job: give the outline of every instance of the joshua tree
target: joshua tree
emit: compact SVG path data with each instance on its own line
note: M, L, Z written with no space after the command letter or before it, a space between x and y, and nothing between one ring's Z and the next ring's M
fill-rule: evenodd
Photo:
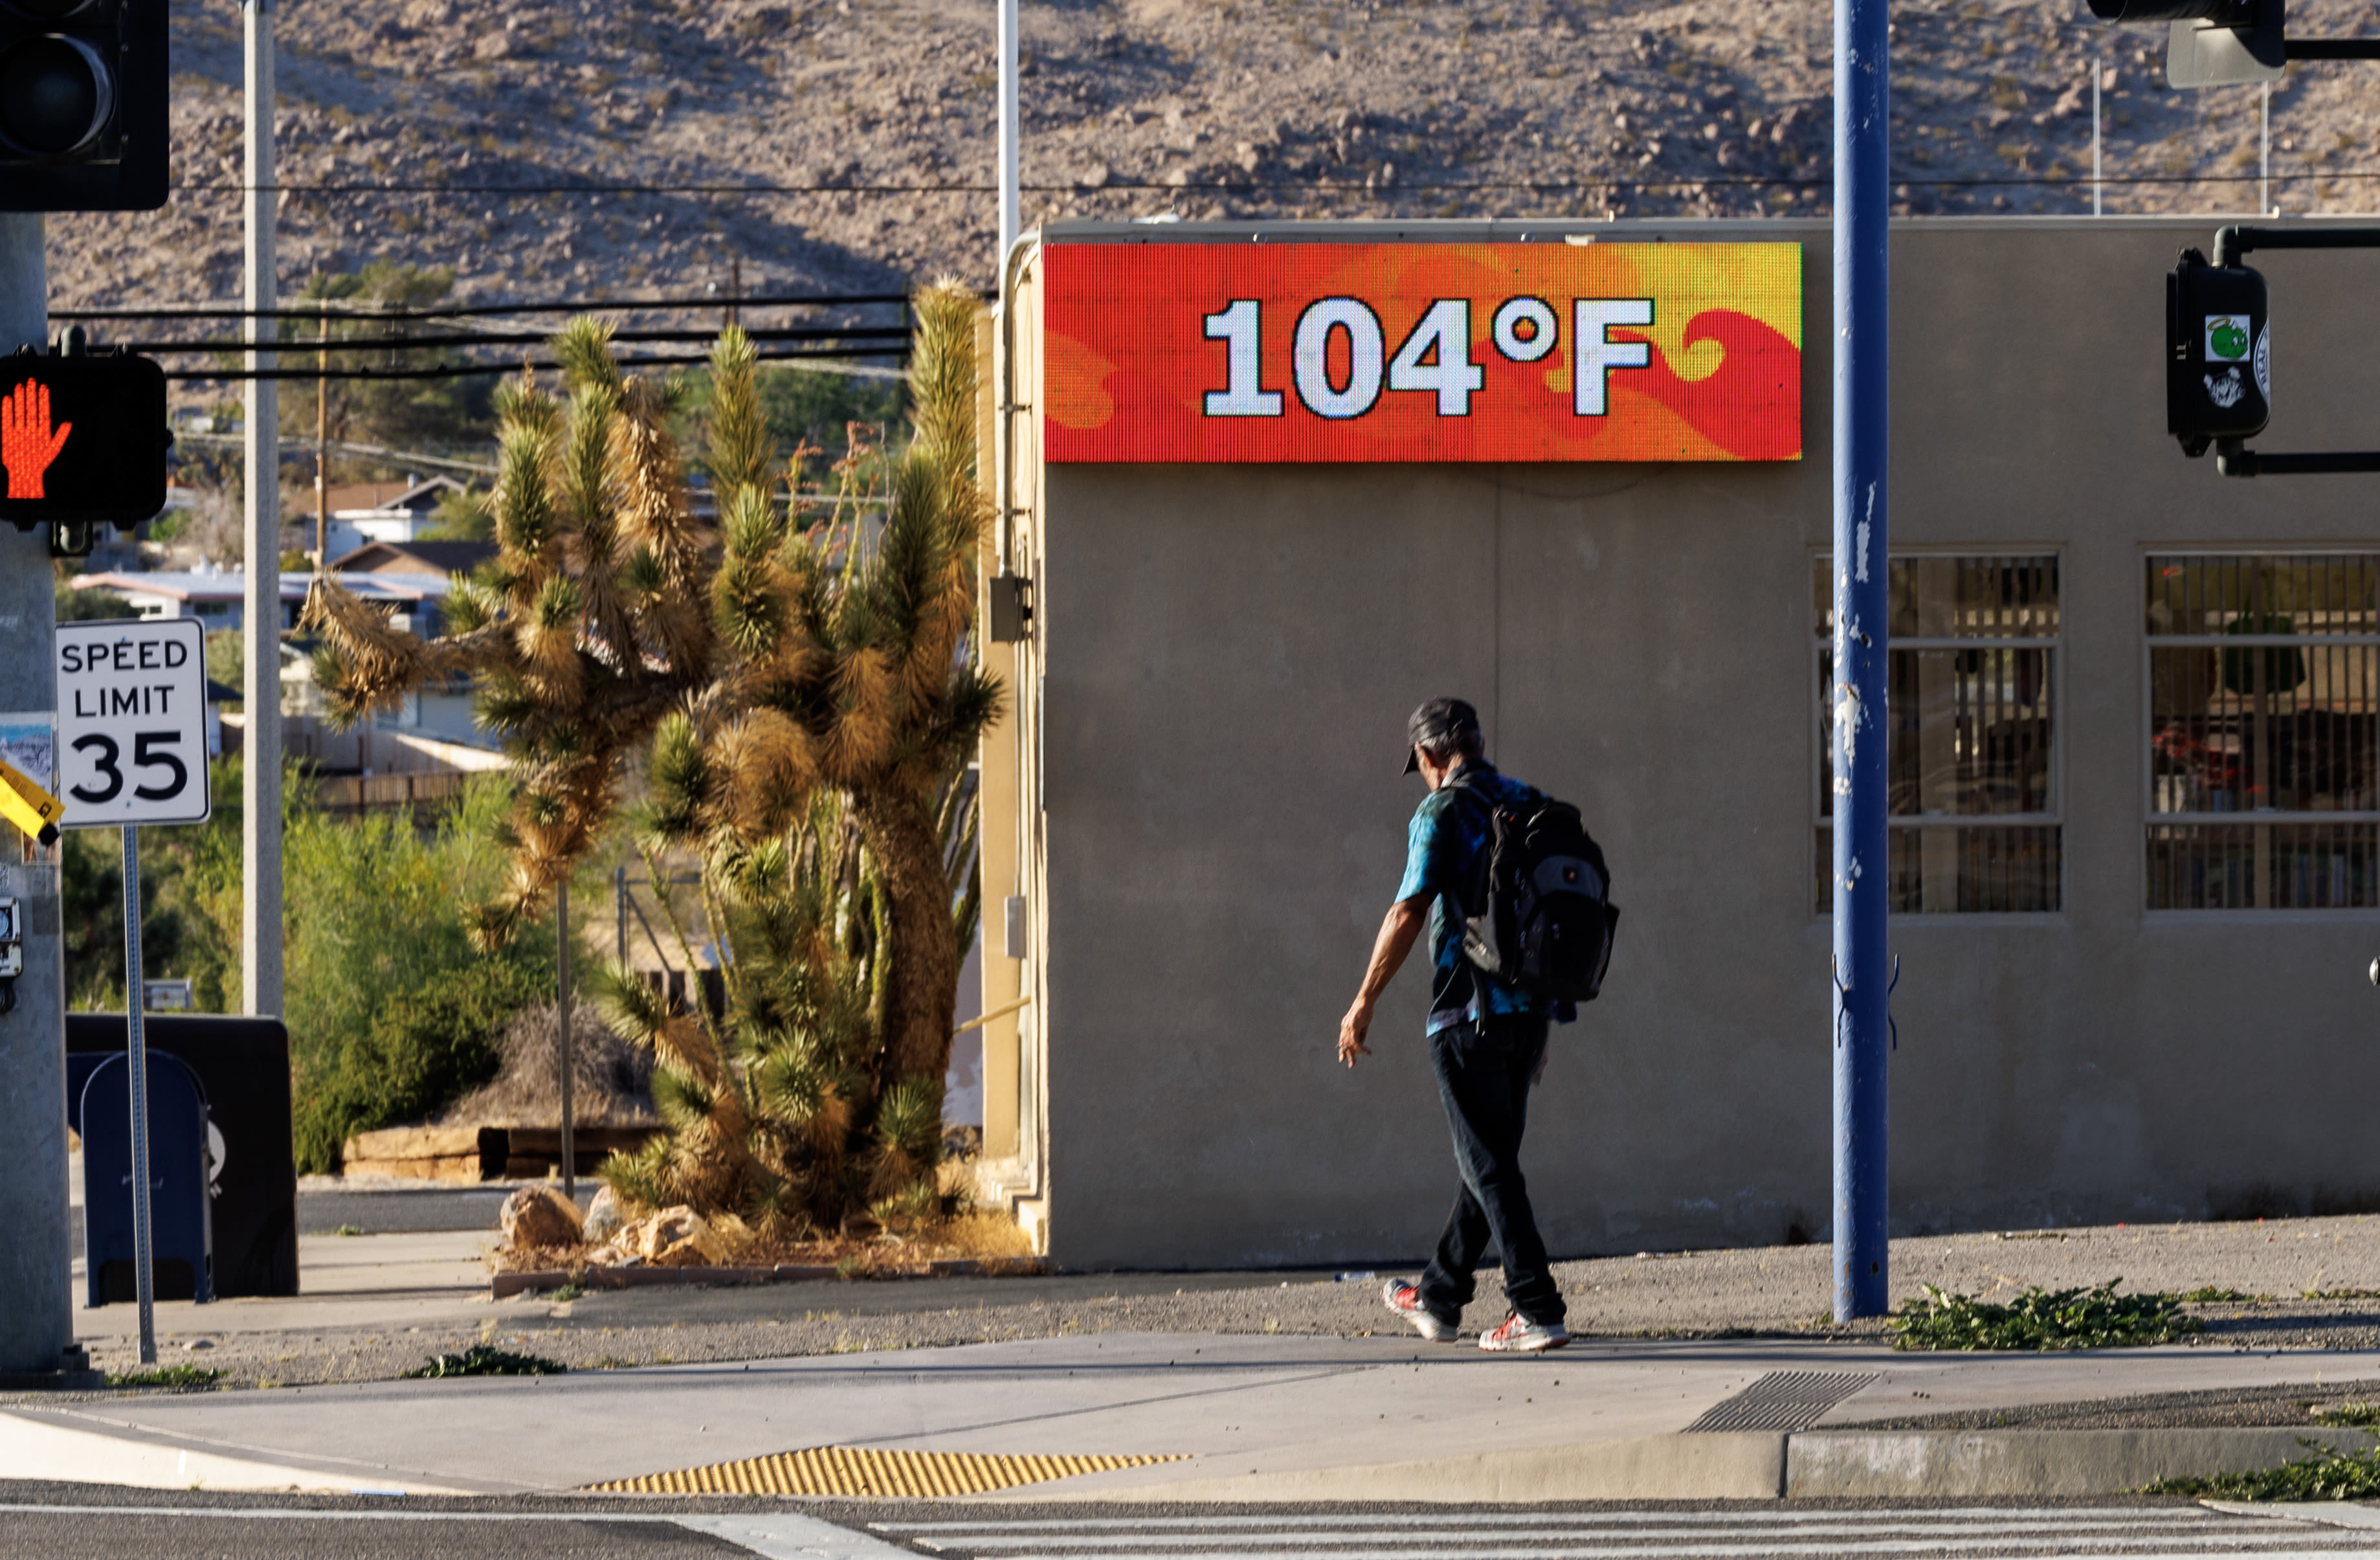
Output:
M858 1193L881 1198L932 1166L963 939L977 912L962 862L971 855L973 802L962 784L966 759L999 707L999 690L971 655L975 553L987 506L973 476L973 297L946 283L920 292L911 382L916 435L880 496L859 491L846 459L844 500L820 518L797 496L804 451L781 468L758 405L752 346L732 326L715 347L704 459L717 505L716 530L694 518L671 419L675 387L621 372L600 323L577 321L555 339L566 393L556 398L525 376L500 395L499 558L446 598L447 636L419 641L328 579L318 579L305 620L322 635L318 678L341 719L388 708L428 678L464 672L476 683L480 723L503 736L520 787L509 823L514 875L506 894L479 909L479 936L500 942L590 847L638 769L648 797L634 823L646 849L689 848L701 859L704 905L733 999L723 1028L705 1014L673 1014L623 978L608 982L617 1019L661 1054L656 1088L677 1130L617 1170L624 1192L759 1214L832 1217ZM882 499L881 532L868 538L872 496Z

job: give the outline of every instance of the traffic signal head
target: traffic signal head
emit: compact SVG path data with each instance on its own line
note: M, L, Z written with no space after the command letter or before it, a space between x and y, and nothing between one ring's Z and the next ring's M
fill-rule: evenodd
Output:
M2168 277L2167 323L2168 429L2190 457L2201 456L2215 440L2244 440L2263 432L2270 417L2268 300L2265 278L2252 267L2210 265L2199 250L2188 250Z
M83 529L100 521L128 528L155 517L164 506L169 441L164 375L154 360L131 357L51 356L24 352L0 360L0 518L25 530L46 523Z
M147 210L163 206L166 196L169 82L166 0L0 0L0 211Z

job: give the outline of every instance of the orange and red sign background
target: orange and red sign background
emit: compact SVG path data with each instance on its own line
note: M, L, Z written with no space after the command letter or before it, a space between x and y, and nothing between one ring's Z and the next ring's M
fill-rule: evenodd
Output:
M1054 244L1045 250L1045 458L1054 462L1755 461L1801 458L1802 251L1797 244ZM1467 299L1471 361L1485 376L1463 415L1445 415L1430 392L1386 388L1357 416L1317 416L1300 393L1291 360L1301 314L1324 299L1360 299L1378 320L1387 353L1394 353L1439 299ZM1603 414L1580 415L1572 394L1575 299L1650 299L1651 323L1603 327L1608 342L1647 344L1645 365L1606 368ZM1248 299L1257 303L1258 389L1281 396L1278 415L1209 416L1208 394L1226 391L1231 342L1209 337L1208 317ZM1524 296L1543 300L1556 323L1556 344L1536 361L1516 361L1498 347L1491 324L1500 307ZM1349 384L1349 333L1342 328L1327 340L1331 388Z

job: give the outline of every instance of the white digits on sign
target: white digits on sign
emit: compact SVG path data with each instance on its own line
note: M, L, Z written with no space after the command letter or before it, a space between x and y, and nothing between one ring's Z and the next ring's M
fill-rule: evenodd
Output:
M1277 417L1283 414L1283 397L1280 392L1260 390L1259 304L1257 299L1235 299L1221 311L1203 317L1206 338L1227 342L1227 389L1206 392L1203 404L1207 417Z
M1437 411L1440 417L1467 417L1469 397L1485 385L1485 371L1470 360L1470 315L1468 299L1454 299L1435 300L1392 359L1388 369L1388 388L1399 391L1435 391L1438 401ZM1435 361L1425 362L1422 356L1435 347Z
M1360 416L1375 404L1382 388L1384 343L1380 323L1371 309L1354 297L1325 298L1309 306L1300 318L1293 342L1293 381L1301 400L1315 416L1342 420ZM1330 383L1327 352L1332 332L1344 329L1349 343L1349 371L1346 385L1338 388Z
M1607 338L1608 326L1649 326L1655 318L1652 299L1580 299L1574 300L1573 366L1574 411L1579 417L1604 416L1607 409L1606 379L1609 370L1644 367L1649 362L1649 344L1641 341L1613 342Z
M1509 299L1500 306L1492 321L1494 345L1504 357L1517 364L1538 361L1551 352L1557 344L1558 321L1553 308L1542 299L1522 295ZM1531 327L1530 333L1524 336L1518 328L1524 323Z

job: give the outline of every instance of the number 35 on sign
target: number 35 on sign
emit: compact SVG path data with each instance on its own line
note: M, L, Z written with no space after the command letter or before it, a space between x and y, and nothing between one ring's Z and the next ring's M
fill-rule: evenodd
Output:
M210 815L211 800L205 753L204 630L195 619L162 619L62 624L56 628L59 789L67 804L65 828L200 823Z

